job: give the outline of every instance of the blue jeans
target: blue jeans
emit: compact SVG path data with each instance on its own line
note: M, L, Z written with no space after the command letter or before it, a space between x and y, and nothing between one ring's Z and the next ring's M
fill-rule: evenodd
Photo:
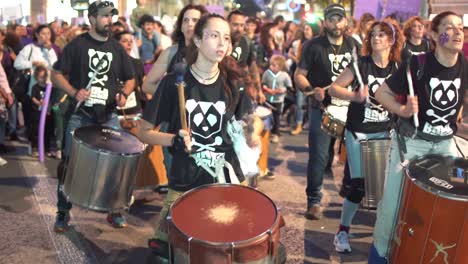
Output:
M304 106L304 96L303 92L298 89L297 88L296 95L296 117L296 123L297 125L301 125L303 123L304 115L303 104Z
M307 177L307 186L306 190L307 200L307 206L308 208L314 205L320 204L323 195L321 191L324 171L328 161L329 155L328 151L331 139L331 137L321 130L322 111L319 109L311 107L309 110L309 136L308 140L309 148L309 153Z
M72 204L68 202L63 191L63 184L65 180L66 170L66 165L70 153L72 141L72 134L75 129L85 126L95 125L99 125L96 121L82 114L73 114L68 121L65 132L64 139L64 146L63 151L62 160L57 169L57 174L59 179L57 191L57 199L58 197L57 206L59 211L67 211L72 208ZM110 117L109 121L103 124L104 125L114 128L120 128L119 120L114 112Z
M16 100L12 106L10 106L8 113L8 119L9 135L12 135L17 133L17 103Z

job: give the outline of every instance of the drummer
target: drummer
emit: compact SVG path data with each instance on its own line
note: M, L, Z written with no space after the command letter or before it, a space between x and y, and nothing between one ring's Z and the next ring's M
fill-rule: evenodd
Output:
M143 119L139 121L138 137L147 144L169 146L173 156L173 165L170 169L169 188L155 233L155 237L149 240L149 246L158 258L168 259L168 242L167 226L165 222L170 205L186 191L202 185L225 181L235 183L244 181L244 176L240 167L239 161L234 151L232 141L227 131L228 123L234 117L238 118L250 109L250 105L240 100L247 100L247 97L239 97L239 88L235 86L241 75L236 63L231 57L226 55L231 42L229 25L223 17L215 14L210 14L200 18L194 30L194 37L186 56L188 67L179 69L179 73L171 73L165 76L161 81L155 95L144 112ZM188 131L182 129L178 95L175 85L182 76L185 89L185 109ZM163 133L152 129L162 123L168 123L168 133Z
M322 104L327 105L331 103L336 104L346 104L347 102L336 100L332 101L326 90L326 88L346 67L351 61L351 53L355 45L353 39L344 35L347 24L346 16L344 7L338 4L332 4L325 9L324 14L325 18L324 25L325 34L306 42L303 47L301 58L294 76L296 86L303 91L308 92L315 92L310 98L309 121L310 125L309 132L309 155L307 175L307 186L306 190L307 200L307 210L305 214L306 218L313 220L321 219L322 215L321 201L322 195L321 191L323 178L329 157L328 151L332 138L321 130L322 109L321 108Z
M417 156L421 156L429 153L456 156L457 150L453 139L456 129L457 116L463 104L465 91L468 84L468 64L461 53L464 37L462 20L459 15L450 11L438 14L432 21L430 36L435 44L435 50L422 55L413 56L410 62L410 70L413 83L415 96L408 96L409 87L406 72L407 68L404 64L377 90L376 99L390 112L399 116L397 131L392 137L384 192L383 197L378 207L376 225L374 231L374 242L370 249L369 263L387 263L392 236L394 231L400 202L401 184L403 176L403 164ZM397 95L406 97L406 104L396 99ZM414 115L418 117L419 127L415 128Z
M51 78L54 86L63 90L78 103L82 103L77 111L75 104L70 105L68 122L65 130L62 160L58 166L57 173L59 179L57 192L58 198L57 206L58 210L54 227L55 232L65 232L70 218L69 212L72 206L67 200L62 190L64 181L66 164L71 147L73 130L83 126L103 124L113 127L120 127L115 110L116 104L121 107L125 105L127 96L132 93L135 85L132 63L122 46L115 40L109 37L112 23L112 17L118 13L110 1L95 1L88 7L88 16L91 26L90 31L77 37L64 48L62 55L54 65ZM107 220L115 227L123 227L127 225L123 216L119 213L109 213ZM91 76L95 76L89 90L85 88L91 82ZM119 89L119 80L124 82L123 89Z
M353 91L348 91L347 86L357 79L355 69L351 64L342 72L330 88L330 94L339 98L351 101L347 115L347 121L345 133L346 141L347 158L349 163L351 179L349 183L351 187L343 203L340 226L334 240L334 245L337 252L351 252L348 236L351 223L365 194L363 170L362 166L360 140L388 138L391 124L391 118L388 113L375 98L375 90L390 76L397 70L397 65L400 59L400 52L403 42L403 37L398 26L384 21L376 21L371 25L370 29L366 34L362 48L363 57L359 58L358 62L359 73L362 78L364 87L357 86Z

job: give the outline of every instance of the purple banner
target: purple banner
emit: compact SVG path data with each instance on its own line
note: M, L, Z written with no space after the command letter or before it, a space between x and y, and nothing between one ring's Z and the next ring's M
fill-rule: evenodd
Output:
M216 5L207 5L209 6L205 6L209 13L214 13L219 15L224 16L225 9L224 11L224 6Z
M379 0L356 0L353 17L358 20L364 13L369 13L377 17L378 8L379 4Z
M382 17L390 15L394 15L402 21L406 21L409 17L419 15L420 10L421 6L421 0L387 0L386 3L382 0L382 10L383 12Z

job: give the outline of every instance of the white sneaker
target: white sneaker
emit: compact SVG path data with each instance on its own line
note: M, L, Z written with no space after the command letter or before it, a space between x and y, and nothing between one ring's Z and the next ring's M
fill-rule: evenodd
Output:
M273 134L272 136L271 134L271 139L269 140L273 143L278 143L279 142L279 138L278 135Z
M348 233L344 231L340 231L339 233L335 235L334 240L335 250L340 253L349 253L351 252L351 248L349 242Z

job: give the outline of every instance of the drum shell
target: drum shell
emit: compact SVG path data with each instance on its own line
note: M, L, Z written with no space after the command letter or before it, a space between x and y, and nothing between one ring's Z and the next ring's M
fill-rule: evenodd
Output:
M362 140L360 141L361 151L362 170L365 181L365 196L362 202L363 207L370 208L377 208L378 203L383 196L383 192L385 180L385 171L387 162L388 150L390 143L390 139L380 139Z
M400 208L401 208L392 244L392 248L390 256L391 263L448 263L461 264L468 263L468 215L468 201L465 199L452 199L431 191L422 187L420 183L410 177L408 169L406 173L404 192ZM435 243L443 247L450 247L439 253ZM447 254L447 262L444 261L445 251Z
M278 246L280 235L280 227L284 226L284 221L281 215L277 211L277 217L270 229L259 235L248 240L227 242L211 242L192 238L177 227L170 217L168 218L169 230L169 239L173 248L174 256L174 263L197 263L201 264L206 263L228 264L235 263L253 263L258 264L275 263L278 253ZM226 185L213 185L209 186L203 186L198 188L218 188L229 187ZM243 186L236 186L236 188L251 188ZM186 199L185 195L178 199ZM178 201L176 201L173 206L176 206ZM261 218L261 215L256 216Z
M120 154L107 152L100 150L94 149L73 136L69 162L68 163L64 185L64 192L68 200L74 204L90 209L98 211L108 211L128 208L135 179L135 172L138 168L138 164L141 153L133 154Z

